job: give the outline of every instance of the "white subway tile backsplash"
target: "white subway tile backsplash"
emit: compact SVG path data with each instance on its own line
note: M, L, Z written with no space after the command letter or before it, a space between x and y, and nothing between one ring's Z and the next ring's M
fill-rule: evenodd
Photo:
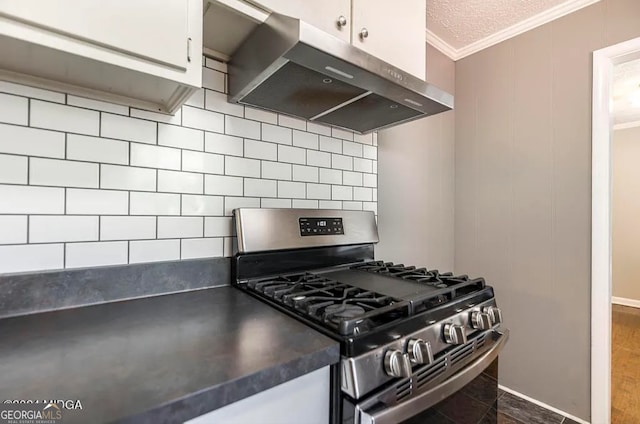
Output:
M205 193L211 195L226 195L239 196L243 195L243 179L239 177L212 175L205 175Z
M353 168L355 171L371 173L374 172L373 169L373 163L371 160L367 159L354 158L353 161Z
M156 191L157 170L153 169L140 168L111 165L100 165L100 188L105 189L136 190L143 191Z
M5 81L0 81L0 92L14 94L21 96L53 102L60 103L65 103L65 94L57 92L13 83Z
M225 92L225 74L216 70L213 70L205 67L203 69L202 82L202 86L207 89L211 90L215 90L221 92Z
M296 118L284 115L278 115L278 124L281 126L306 131L306 121Z
M228 72L228 68L226 63L221 62L215 59L210 58L206 57L208 58L205 58L205 67L217 70L221 72L226 73Z
M205 173L222 174L224 171L224 156L217 154L197 152L188 150L182 150L182 170L194 172Z
M373 146L363 145L363 154L364 158L372 159L373 160L377 160L377 148Z
M263 123L261 127L262 140L281 144L292 145L292 131L291 129Z
M260 139L260 123L255 121L245 119L233 116L225 115L225 134L241 137L248 138L256 139Z
M377 211L377 161L376 134L362 135L316 123L227 102L225 65L205 58L203 85L174 116L0 81L0 248L0 272L86 267L232 255L236 241L231 218L232 210L239 207L357 209Z
M261 165L259 160L242 158L236 157L227 157L225 161L225 174L228 175L238 176L253 177L260 177L261 169Z
M217 216L215 217L205 217L204 226L204 237L224 237L233 235L233 221L231 217Z
M29 243L36 243L63 242L82 241L98 241L98 226L99 218L96 216L29 216Z
M332 188L331 200L346 200L348 201L353 200L353 187L341 186L333 185Z
M64 214L64 205L65 193L63 188L36 187L26 186L0 185L0 214Z
M277 182L272 180L268 180L256 179L245 178L244 183L244 195L254 197L276 197L277 193Z
M299 147L318 150L319 146L319 138L317 134L310 133L297 130L293 130L293 145Z
M30 106L30 125L34 127L91 135L99 135L100 121L100 112L53 103L36 100L32 100Z
M372 201L372 190L371 188L359 187L354 187L353 192L353 196L354 200L359 201Z
M67 159L116 164L122 164L127 165L129 162L129 143L122 141L82 135L67 134Z
M157 123L145 120L106 113L101 113L101 126L100 128L101 136L105 137L125 140L151 144L156 144L157 140Z
M306 197L310 199L316 199L331 200L331 185L323 184L307 184L307 193Z
M67 104L69 105L81 107L86 109L90 109L123 115L129 115L129 107L125 106L101 101L72 95L67 95Z
M261 177L267 179L290 180L292 179L292 165L283 163L262 161L261 166Z
M244 106L239 104L231 103L227 101L227 95L223 93L215 91L207 90L205 92L205 109L212 110L221 113L232 115L239 117L244 117Z
M348 140L352 141L354 138L354 134L353 132L337 128L331 128L332 133L332 137L337 138L343 139L344 140Z
M8 153L57 158L65 158L65 134L60 132L50 131L30 128L10 125L0 124L0 153Z
M278 197L283 198L306 198L306 187L304 183L282 181L278 181Z
M202 151L204 148L204 131L174 125L158 124L158 144L160 145Z
M127 215L129 212L129 192L123 191L84 189L66 189L66 214L71 215Z
M259 121L272 124L277 124L277 114L269 111L249 107L245 107L245 118Z
M228 155L239 156L243 156L243 139L241 138L220 134L207 132L205 135L205 151L210 152Z
M245 157L251 158L271 160L277 160L277 145L271 143L248 139L244 140L244 153Z
M329 136L331 135L331 128L327 126L323 125L313 122L307 122L307 131L322 135Z
M64 267L64 244L35 244L33 245L22 245L0 246L0 273L9 273L35 271L61 269Z
M372 145L374 146L378 146L378 133L376 132L373 133Z
M195 238L193 239L187 239L181 240L181 259L209 258L210 257L222 257L224 253L224 238Z
M377 202L363 202L363 210L366 210L374 212L375 215L377 215Z
M377 175L375 174L363 174L363 185L366 187L371 187L376 188L377 186Z
M181 125L182 121L182 110L178 109L174 115L171 115L132 108L131 107L130 114L131 117L149 120L168 124Z
M263 198L262 200L261 198L261 203L260 207L265 208L291 208L292 206L292 200L290 199L281 199L267 198Z
M131 241L129 244L129 263L139 263L154 262L176 260L180 259L180 240L149 240L147 241Z
M97 188L99 175L99 165L94 163L80 162L60 160L35 158L30 158L29 169L29 182L34 185L76 187Z
M349 170L354 170L353 162L355 158L350 157L336 154L332 154L332 168L336 169Z
M202 174L186 172L158 170L158 192L165 192L186 193L195 194L203 194L204 190L204 180Z
M293 199L293 200L293 208L310 209L318 209L318 200L295 199Z
M182 195L182 215L189 216L197 216L222 215L224 211L223 208L223 197L218 196L196 195Z
M29 108L28 105L28 99L23 97L0 93L0 122L11 123L9 124L28 125Z
M27 243L27 216L0 215L0 245L7 244L20 244Z
M340 185L344 183L342 177L343 172L339 170L331 169L326 169L320 168L319 177L319 182L327 184L336 184Z
M355 186L362 186L363 184L363 174L358 172L343 171L343 183L344 185Z
M98 242L76 243L66 244L65 259L65 267L69 268L94 267L99 266L120 265L128 263L128 241L118 241L116 242Z
M145 192L130 192L130 215L180 215L180 195L178 194L157 193Z
M333 153L342 153L342 140L324 136L319 136L319 146L320 150Z
M346 201L344 202L343 203L343 209L348 210L362 210L363 208L363 204L362 202L354 201Z
M203 217L161 217L156 218L158 219L158 231L157 238L176 238L199 237L203 237L204 225L204 221Z
M293 165L293 181L312 182L319 182L319 170L317 167L313 167L300 165Z
M260 207L260 198L238 197L225 197L225 216L232 216L233 209L244 207L256 208Z
M222 133L224 132L224 115L222 114L197 108L188 106L183 106L182 111L182 125L186 127L196 128L197 129Z
M147 239L152 239L156 238L156 217L130 216L104 216L100 218L100 240L124 240Z
M358 157L362 157L363 155L363 146L364 145L353 142L347 141L343 141L343 154L345 155Z
M15 184L27 184L28 180L28 158L20 156L8 155L0 154L0 183Z
M279 145L278 148L278 160L281 162L304 164L306 163L306 153L305 149L294 147Z
M163 169L181 170L181 150L173 148L142 144L138 143L131 143L131 165L136 166Z

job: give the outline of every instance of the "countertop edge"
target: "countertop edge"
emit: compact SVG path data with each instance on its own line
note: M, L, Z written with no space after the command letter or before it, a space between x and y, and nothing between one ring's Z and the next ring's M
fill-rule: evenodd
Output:
M264 391L324 367L338 363L340 359L340 349L338 341L333 345L286 363L280 364L261 370L249 375L204 389L187 396L163 404L143 412L110 422L114 424L165 424L183 422L192 419Z

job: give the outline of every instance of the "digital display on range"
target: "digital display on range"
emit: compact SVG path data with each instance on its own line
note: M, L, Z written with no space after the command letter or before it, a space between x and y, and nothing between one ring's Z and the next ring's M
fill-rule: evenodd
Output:
M302 236L332 235L340 235L344 234L344 231L342 218L299 218L300 234Z

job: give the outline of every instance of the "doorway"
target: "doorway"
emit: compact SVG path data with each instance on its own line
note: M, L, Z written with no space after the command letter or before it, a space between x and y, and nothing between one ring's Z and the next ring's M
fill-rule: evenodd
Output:
M640 37L599 50L593 53L593 104L592 127L592 268L591 345L591 423L596 424L611 423L611 368L612 278L612 132L614 123L611 108L611 102L614 67L640 58Z

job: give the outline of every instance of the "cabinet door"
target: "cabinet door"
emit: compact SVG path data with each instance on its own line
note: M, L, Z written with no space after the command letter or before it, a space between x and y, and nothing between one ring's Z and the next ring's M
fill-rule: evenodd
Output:
M271 11L283 14L300 19L347 42L350 42L351 29L351 0L324 0L320 1L298 0L256 0L255 3ZM338 25L338 21L341 15L345 18L345 26Z
M27 24L92 44L180 69L187 69L188 10L189 1L181 0L46 0L0 0L0 14L27 23Z
M400 2L389 0L352 0L352 41L353 45L383 60L424 80L426 71L426 42L425 38L426 22L426 0L404 0ZM361 37L361 33L365 28L369 35L365 38Z

